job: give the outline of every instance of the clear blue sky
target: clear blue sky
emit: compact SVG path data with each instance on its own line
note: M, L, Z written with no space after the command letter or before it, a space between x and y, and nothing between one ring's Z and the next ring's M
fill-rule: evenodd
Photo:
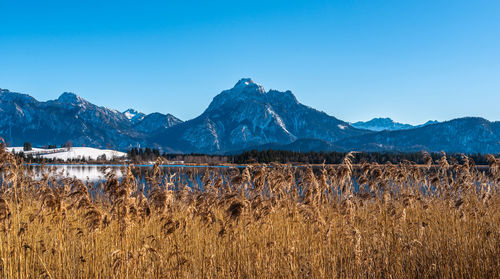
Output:
M493 120L500 120L500 1L423 0L415 1L191 1L56 1L0 0L0 87L30 94L40 100L55 99L64 91L72 91L97 104L121 110L131 107L147 113L154 112L172 113L184 120L197 116L206 108L213 97L224 89L231 88L240 77L251 77L267 89L292 90L300 101L346 121L366 120L376 116L387 116L401 122L418 123L431 119L444 120L464 116L480 116Z

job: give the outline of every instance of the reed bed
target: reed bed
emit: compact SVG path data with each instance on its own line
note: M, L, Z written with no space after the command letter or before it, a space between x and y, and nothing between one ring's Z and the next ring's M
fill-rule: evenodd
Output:
M119 180L112 171L107 171L106 180L98 185L62 177L47 167L37 179L15 156L0 150L0 278L500 278L500 159L489 156L490 168L479 171L466 156L461 164L449 165L445 155L437 163L431 160L423 167L407 162L399 164L365 164L355 169L351 163L352 154L348 154L341 165L318 168L294 168L288 165L249 166L243 169L230 169L226 171L207 169L197 183L189 185L176 173L165 173L156 162L143 185L134 177L132 165L121 171L126 175Z

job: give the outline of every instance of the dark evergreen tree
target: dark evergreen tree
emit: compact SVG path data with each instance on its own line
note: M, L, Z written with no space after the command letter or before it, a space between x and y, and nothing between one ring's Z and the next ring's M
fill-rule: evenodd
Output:
M25 142L23 146L23 151L30 151L32 150L32 146L30 142Z

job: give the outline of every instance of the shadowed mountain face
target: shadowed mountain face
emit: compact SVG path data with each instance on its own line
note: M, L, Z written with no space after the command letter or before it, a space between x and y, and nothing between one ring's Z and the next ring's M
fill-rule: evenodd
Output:
M249 79L241 79L232 89L226 90L215 97L204 113L194 119L165 130L152 137L151 141L163 146L168 146L172 150L187 152L214 153L222 153L270 143L288 144L302 138L313 138L331 142L350 137L369 133L367 131L354 128L345 122L299 103L295 97L290 91L282 92L274 90L267 91L261 86Z
M348 150L381 151L398 151L407 152L424 150L436 152L443 151L447 152L470 153L500 153L500 122L491 122L482 118L465 117L409 130L391 131L386 131L349 138L336 142L336 144Z
M287 144L272 143L261 145L248 147L244 149L228 152L228 154L238 154L246 151L257 150L257 151L274 150L291 151L298 152L320 152L318 151L326 152L330 152L334 151L341 152L346 152L341 146L336 146L332 143L327 141L316 139L306 139L299 139L291 143Z
M132 109L122 112L95 105L72 93L63 93L58 99L45 102L40 102L28 95L0 89L0 136L12 146L19 146L28 140L35 146L66 143L69 139L76 146L86 146L124 150L140 145L160 148L164 151L169 152L223 154L252 149L277 149L297 151L395 151L408 152L424 150L469 153L500 153L500 122L493 122L480 118L462 118L440 123L428 123L408 129L397 125L395 132L385 127L383 131L377 132L355 128L348 123L299 103L293 94L289 91L266 90L251 79L242 79L232 88L217 95L201 115L191 120L184 122L169 114L154 113L147 115ZM376 119L368 124L374 124L377 128L395 125L391 119Z
M183 121L170 114L152 113L151 114L143 116L140 121L136 122L134 126L135 130L142 132L148 135L156 132L161 129L164 129L172 127L183 122Z

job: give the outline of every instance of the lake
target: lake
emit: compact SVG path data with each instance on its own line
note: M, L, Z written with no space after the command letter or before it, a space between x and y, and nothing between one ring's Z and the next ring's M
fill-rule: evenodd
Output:
M60 178L72 178L80 180L87 183L92 187L96 186L106 180L106 173L112 172L118 180L122 180L127 165L67 164L52 164L43 166L40 164L27 164L27 167L33 171L35 179L41 179L44 172L51 171L51 175L55 174ZM181 189L185 186L198 189L203 191L204 187L202 180L208 170L210 179L215 179L220 176L225 181L235 173L239 174L241 169L247 166L207 166L185 165L160 165L161 173L160 180L163 184L167 180L173 184L172 189ZM141 164L139 165L133 165L132 171L138 183L138 189L148 190L150 186L148 179L151 175L153 168L153 164Z

